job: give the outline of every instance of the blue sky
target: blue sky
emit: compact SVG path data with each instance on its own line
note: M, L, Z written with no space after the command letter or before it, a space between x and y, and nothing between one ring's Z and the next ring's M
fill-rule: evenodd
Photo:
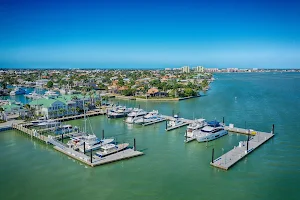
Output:
M150 1L132 0L87 1L30 0L0 0L0 67L80 67L121 68L178 67L182 65L203 65L207 67L231 67L290 68L300 68L300 2L287 0L283 1L228 1L224 0L196 1L187 0L183 1L155 0Z

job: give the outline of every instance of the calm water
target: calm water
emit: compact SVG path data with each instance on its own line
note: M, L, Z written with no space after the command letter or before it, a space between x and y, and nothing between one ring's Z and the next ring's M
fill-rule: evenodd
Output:
M54 150L49 146L42 144L14 131L0 132L0 149L1 163L0 167L1 199L103 199L222 199L298 199L300 175L300 138L299 134L300 126L300 73L290 73L276 74L266 73L264 74L217 74L211 90L204 97L177 102L168 103L125 101L118 102L131 106L139 106L148 110L157 109L163 113L168 114L180 112L181 116L186 118L201 117L221 120L224 115L226 123L232 123L240 127L246 127L263 131L270 131L273 123L275 124L275 132L276 136L227 172L209 166L212 148L214 148L217 156L230 149L241 140L246 139L244 135L231 134L212 142L205 144L194 142L187 144L183 143L185 127L169 132L164 131L165 123L144 127L124 124L122 120L110 120L103 116L90 118L91 127L94 133L101 137L101 130L105 129L105 135L116 137L119 142L128 142L133 143L133 138L137 139L137 148L145 153L144 156L99 167L93 168L88 167ZM84 125L82 120L69 122L75 125Z

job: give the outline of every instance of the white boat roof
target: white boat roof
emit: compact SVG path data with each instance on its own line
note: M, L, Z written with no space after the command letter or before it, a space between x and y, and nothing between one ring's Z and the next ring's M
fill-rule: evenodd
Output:
M117 146L113 144L104 144L106 145L102 145L101 148L102 149L106 150L109 149L114 148Z
M214 127L206 126L201 130L208 132L212 131L213 129L214 131Z

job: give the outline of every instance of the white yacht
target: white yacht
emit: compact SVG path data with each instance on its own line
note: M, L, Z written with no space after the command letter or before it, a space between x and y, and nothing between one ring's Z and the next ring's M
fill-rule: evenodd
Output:
M139 119L146 115L149 112L147 112L142 109L135 108L126 116L128 116L125 121L126 123L130 123L131 124L138 119Z
M205 142L213 140L221 137L229 133L228 132L228 131L224 129L224 125L222 124L221 124L215 120L213 121L207 122L207 125L203 128L200 130L195 131L196 138L198 142Z
M22 88L16 87L15 86L14 90L11 91L10 94L12 96L26 94L26 90Z
M32 99L35 100L33 99L38 99L42 98L42 95L40 95L34 91L34 92L26 94L27 95L23 95L27 98Z
M181 125L186 124L185 120L184 122L183 119L184 118L179 118L178 115L174 115L174 118L167 123L166 129L169 130L177 127Z
M195 138L195 131L200 129L204 127L206 124L206 123L205 119L201 118L202 119L196 119L192 122L194 123L192 123L187 126L187 130L185 136L186 137L191 138Z
M51 98L59 96L58 95L55 91L49 90L50 91L46 91L44 95L44 97L50 97Z
M124 106L117 106L116 108L109 110L107 114L108 118L119 118L127 116L132 110L132 108L127 108Z
M121 144L117 144L119 145L111 144L107 144L103 145L100 147L100 151L97 151L96 154L97 156L102 157L116 153L126 149L129 145L129 143L125 143Z
M146 115L134 121L134 123L139 124L149 123L155 121L162 120L163 118L158 114L158 110L154 110L150 112Z
M37 126L50 127L55 127L60 125L60 122L53 120L43 120L45 121L40 121L37 125Z
M101 139L103 140L98 139L95 135L90 135L86 136L79 142L77 146L79 150L79 151L84 152L84 146L83 142L85 142L85 152L88 152L92 150L96 150L100 148L101 148L101 146L111 143L115 140L113 139Z

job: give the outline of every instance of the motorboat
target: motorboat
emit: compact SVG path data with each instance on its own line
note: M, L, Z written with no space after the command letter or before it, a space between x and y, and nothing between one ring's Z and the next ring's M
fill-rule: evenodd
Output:
M141 124L148 123L161 120L164 119L159 115L158 110L154 110L150 112L146 115L141 118L138 119L133 122L136 124Z
M79 151L84 152L88 152L92 150L96 150L100 148L101 148L101 146L111 143L115 140L113 139L99 139L94 135L90 135L86 136L79 142L77 146L79 150ZM84 146L85 144L85 148Z
M44 121L43 121L37 124L37 126L51 127L55 127L60 125L60 122L53 120L46 120Z
M129 143L125 143L121 144L117 144L119 145L111 144L107 144L103 145L100 147L100 151L97 151L95 154L100 157L104 157L121 151L126 149L129 145Z
M72 125L64 125L59 127L55 130L56 135L57 134L61 134L68 133L78 130L79 129L75 126L73 129Z
M170 129L175 128L181 125L186 124L186 122L182 119L184 118L179 118L178 115L174 115L173 119L168 122L166 128L166 129Z
M127 116L132 110L132 108L127 108L124 106L118 106L113 109L109 110L107 114L108 118L119 118Z
M58 95L55 91L51 90L47 91L46 91L44 95L44 97L53 98L58 96Z
M147 112L142 109L134 108L127 116L126 120L125 121L126 123L130 123L130 124L134 123L134 121L141 118L147 114L149 112Z
M206 125L206 123L205 119L201 118L202 119L195 119L192 123L187 126L187 131L186 129L185 137L191 138L195 138L195 134L194 134L196 130L198 130L202 128Z
M207 125L202 128L202 129L195 131L196 138L198 142L205 142L214 140L219 138L229 133L228 132L228 131L224 129L224 125L215 120L213 121L207 122Z
M15 87L14 90L11 91L10 94L12 96L26 94L26 90L22 88L18 87Z
M38 99L42 98L42 95L40 95L34 91L34 92L26 94L27 95L23 95L27 98L32 99Z

